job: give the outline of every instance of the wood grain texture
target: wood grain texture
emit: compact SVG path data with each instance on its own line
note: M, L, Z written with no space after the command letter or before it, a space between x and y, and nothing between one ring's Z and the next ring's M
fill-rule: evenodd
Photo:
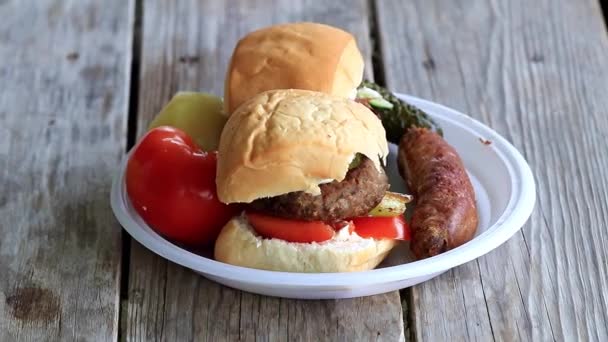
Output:
M469 114L492 127L514 144L528 160L536 178L538 195L536 209L525 227L504 245L487 255L412 289L410 307L416 339L423 341L463 340L608 341L608 234L606 230L608 187L608 96L608 39L597 0L487 1L416 0L412 1L385 0L377 3L386 81L389 87L448 105Z
M128 63L130 59L131 19L130 2L111 0L100 4L95 1L10 1L0 1L0 157L0 341L100 340L111 341L117 339L119 307L120 227L113 218L108 202L111 179L124 152L126 141L126 93L129 77Z
M123 335L129 340L143 341L158 340L176 341L181 340L212 341L260 340L264 341L373 340L397 341L404 339L402 309L398 292L358 299L334 301L304 301L273 298L241 292L214 283L186 269L166 261L134 242L132 246L126 319ZM177 90L205 91L222 94L225 71L232 51L238 39L251 30L274 23L307 20L324 22L345 28L356 35L360 46L369 63L371 59L366 1L360 0L347 3L278 0L272 1L230 1L212 1L145 1L143 9L142 53L138 116L138 135L142 134L151 119Z

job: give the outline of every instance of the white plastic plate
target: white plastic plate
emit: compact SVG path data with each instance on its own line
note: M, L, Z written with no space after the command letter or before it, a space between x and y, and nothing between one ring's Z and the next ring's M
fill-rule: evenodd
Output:
M378 268L369 271L348 273L324 273L311 274L267 271L228 265L199 255L177 246L154 232L141 218L131 206L126 193L124 179L126 160L122 163L120 170L113 183L111 195L111 205L117 219L133 238L152 251L167 259L191 269L208 278L230 287L265 295L293 298L315 299L356 297L377 294L412 286L434 277L452 268L470 261L491 251L506 241L524 225L533 210L536 195L535 184L530 168L520 153L507 141L491 129L471 118L447 107L411 96L399 95L403 99L429 113L443 128L445 138L459 153L471 177L475 190L480 220L477 234L473 240L455 249L434 257L418 261L412 259L407 242L400 244ZM390 151L388 171L392 191L405 191L404 183L396 170L396 146L392 145Z

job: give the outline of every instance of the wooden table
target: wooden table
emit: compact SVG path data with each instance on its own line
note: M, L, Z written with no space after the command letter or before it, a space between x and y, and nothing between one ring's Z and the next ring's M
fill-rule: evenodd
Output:
M0 0L0 341L27 340L160 340L235 341L341 340L345 341L456 340L608 341L608 325L608 38L598 0L461 0L309 1L305 0L205 1L44 0L34 1ZM532 167L538 186L537 206L523 230L494 252L413 288L370 297L347 300L307 301L263 297L223 287L153 254L122 232L108 205L110 185L119 161L160 108L178 90L210 91L221 95L226 64L237 39L252 29L273 23L302 20L319 21L342 27L354 33L367 60L367 75L394 89L452 106L491 126L521 150Z

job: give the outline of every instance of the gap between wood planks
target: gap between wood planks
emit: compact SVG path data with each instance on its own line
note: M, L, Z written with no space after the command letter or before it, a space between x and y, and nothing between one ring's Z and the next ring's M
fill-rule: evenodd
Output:
M368 4L370 41L372 46L372 63L374 82L386 88L385 70L382 57L383 51L383 47L381 43L379 30L377 5L376 0L368 0L367 4ZM414 332L409 328L416 326L413 324L409 324L413 322L413 318L412 314L409 310L409 304L412 298L410 288L400 289L399 293L401 301L405 341L414 341Z
M133 147L136 139L139 84L141 50L142 46L141 35L143 15L143 0L135 0L132 16L133 24L133 34L131 43L132 57L130 65L130 71L128 109L127 142L125 148L125 154ZM120 286L120 305L118 309L119 313L118 342L125 338L122 336L124 320L127 311L123 309L123 303L127 302L128 298L130 263L130 255L131 237L123 227L121 234L121 263Z
M377 5L375 0L369 0L368 3L370 41L372 46L372 63L374 82L382 86L386 86L385 81L385 74L384 67L382 61L382 47L380 41L379 29L378 22Z

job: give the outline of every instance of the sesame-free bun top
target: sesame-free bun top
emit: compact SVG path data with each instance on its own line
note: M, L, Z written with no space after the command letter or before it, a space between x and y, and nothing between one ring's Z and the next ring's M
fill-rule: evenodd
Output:
M220 138L216 181L219 200L225 203L248 203L259 198L276 196L295 191L303 191L316 195L320 194L319 184L333 180L342 181L356 153L361 153L371 160L377 169L381 170L381 161L385 161L388 151L385 131L380 121L366 106L349 99L311 91L290 89L286 90L272 90L257 95L238 108L227 121Z
M364 62L354 37L349 33L334 27L317 23L304 22L277 25L255 31L242 38L235 47L226 75L224 96L226 113L230 114L240 105L253 96L264 91L275 89L301 89L318 91L347 98L362 82Z

